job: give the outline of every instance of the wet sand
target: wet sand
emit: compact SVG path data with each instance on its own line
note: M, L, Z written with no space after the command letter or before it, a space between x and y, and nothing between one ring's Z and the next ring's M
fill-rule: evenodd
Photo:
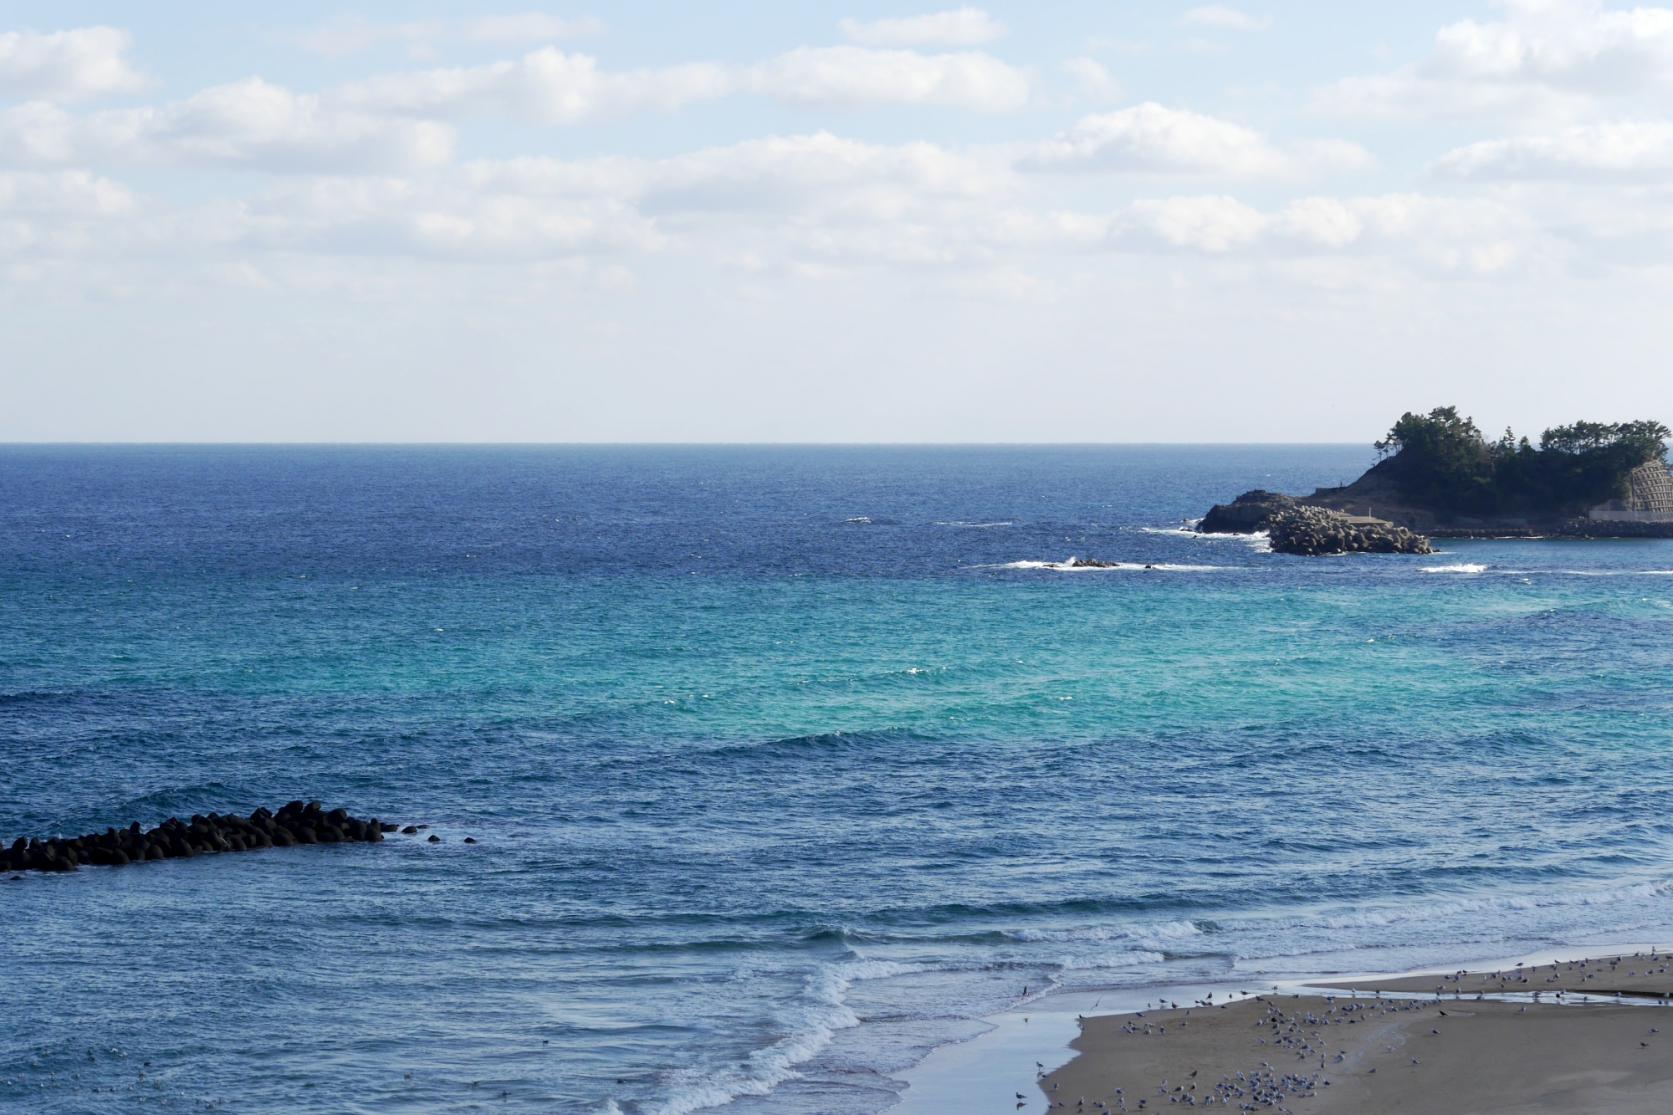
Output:
M1546 965L1515 965L1490 971L1418 975L1401 977L1322 983L1315 986L1335 988L1411 992L1450 996L1507 993L1540 993L1540 998L1553 997L1559 992L1579 992L1589 995L1673 996L1673 953L1650 951L1631 954L1557 961Z
M1055 1112L1129 1112L1187 1108L1334 1113L1510 1112L1664 1113L1673 1110L1673 1010L1641 1004L1553 1002L1563 983L1593 996L1618 990L1659 996L1673 992L1673 962L1663 955L1568 962L1517 971L1363 981L1342 994L1263 994L1223 1004L1088 1018L1072 1047L1080 1054L1071 1063L1039 1080ZM1476 993L1498 993L1501 980L1518 1001L1475 999ZM1421 999L1377 995L1377 990L1422 993Z

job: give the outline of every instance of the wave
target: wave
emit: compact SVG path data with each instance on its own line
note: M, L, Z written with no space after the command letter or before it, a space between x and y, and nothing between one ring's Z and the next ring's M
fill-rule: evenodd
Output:
M1142 950L1130 950L1107 954L1095 954L1088 956L1062 956L1055 962L1062 971L1097 971L1111 969L1124 969L1137 966L1165 964L1169 957L1161 952Z
M1007 528L1016 525L1015 520L991 521L965 521L961 520L943 521L934 521L933 525L958 528L975 529L986 529Z
M782 1013L779 1020L786 1032L783 1037L750 1053L741 1063L723 1069L677 1074L668 1098L659 1106L648 1109L656 1115L681 1115L730 1103L739 1097L768 1095L781 1083L795 1075L797 1067L811 1059L829 1045L839 1031L859 1026L860 1018L846 1003L847 993L855 982L911 974L922 967L886 960L856 959L821 965L807 976L800 1001Z
M1208 542L1233 541L1249 545L1262 552L1268 552L1270 548L1269 533L1264 531L1243 533L1231 532L1202 532L1194 528L1201 520L1188 520L1188 525L1183 527L1141 527L1137 528L1140 533Z
M1457 897L1389 907L1369 907L1332 913L1325 912L1267 923L1263 928L1292 929L1322 928L1329 929L1377 928L1411 922L1432 923L1435 918L1465 914L1567 908L1589 908L1673 897L1673 879L1633 883L1618 887L1580 888L1564 891Z
M1224 566L1174 563L1147 563L1125 562L1086 564L1073 557L1060 561L1024 560L1001 564L992 568L1023 570L1045 570L1057 572L1136 572L1200 573L1220 571L1229 568Z
M1009 932L1005 935L1016 941L1056 943L1080 942L1130 941L1155 945L1165 942L1170 944L1203 936L1206 930L1203 925L1191 920L1182 919L1150 926L1095 926L1046 929L1022 929Z
M903 745L944 742L937 737L909 729L883 729L851 732L837 731L748 742L728 743L720 746L689 750L678 757L685 759L712 759L734 757L762 758L795 757L869 749L879 745Z
M1673 569L1498 569L1483 563L1461 562L1456 564L1420 567L1423 573L1479 574L1491 570L1498 575L1523 577L1534 576L1611 577L1673 577Z
M1614 569L1594 570L1554 569L1552 570L1529 570L1507 571L1531 575L1543 573L1550 575L1590 577L1620 577L1641 576L1660 577L1673 576L1673 570L1665 569Z

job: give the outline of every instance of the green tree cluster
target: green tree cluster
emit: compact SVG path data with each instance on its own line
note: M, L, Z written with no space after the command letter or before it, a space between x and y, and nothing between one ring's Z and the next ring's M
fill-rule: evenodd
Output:
M1644 420L1621 423L1579 422L1544 430L1537 447L1508 428L1496 441L1488 441L1471 419L1450 406L1432 409L1428 414L1405 413L1376 445L1382 463L1407 499L1443 514L1572 514L1625 493L1628 474L1640 464L1664 459L1671 430L1660 422Z

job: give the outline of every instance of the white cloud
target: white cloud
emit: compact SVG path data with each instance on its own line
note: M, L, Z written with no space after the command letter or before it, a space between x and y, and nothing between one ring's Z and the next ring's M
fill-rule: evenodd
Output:
M1301 261L1354 261L1370 275L1391 267L1449 276L1492 276L1515 263L1549 252L1548 237L1528 215L1501 203L1430 196L1393 194L1349 197L1307 196L1273 209L1261 209L1228 195L1183 195L1138 199L1110 213L1009 211L987 220L979 233L1009 251L1176 253L1263 263L1282 269ZM1344 273L1338 269L1331 272L1340 281Z
M1212 4L1191 8L1181 15L1180 22L1185 25L1196 28L1219 31L1251 32L1264 30L1272 26L1270 17L1257 17L1236 8L1219 4Z
M0 172L0 214L46 215L79 218L120 216L132 212L136 206L136 199L128 189L120 184L84 171L64 171L52 173L28 172Z
M966 47L982 45L1002 38L1006 33L1006 27L982 10L971 6L918 16L864 21L845 19L840 21L840 29L850 41L867 46L906 47Z
M1288 241L1304 248L1390 254L1443 271L1487 275L1497 274L1541 248L1542 233L1530 215L1510 205L1494 201L1407 194L1392 194L1344 199L1316 197L1294 200L1273 218L1272 233L1276 243Z
M1494 179L1663 180L1673 169L1673 123L1666 121L1623 121L1569 128L1555 135L1522 137L1478 142L1445 153L1430 169L1439 176L1460 179Z
M1039 146L1029 163L1039 169L1092 169L1152 173L1220 175L1235 177L1281 176L1330 169L1353 169L1369 164L1370 154L1346 141L1324 141L1279 148L1254 129L1215 117L1148 102L1114 112L1084 117L1065 133Z
M645 108L672 109L691 102L726 95L733 83L724 67L701 63L615 73L602 70L593 57L545 46L514 61L502 61L480 66L438 69L377 77L345 86L332 99L361 110L416 115L502 114L553 124L572 123L605 114Z
M596 35L604 32L603 22L593 17L566 19L539 12L526 12L513 14L484 16L462 21L458 24L460 37L469 42L487 44L510 44Z
M450 43L508 46L548 42L603 33L603 23L592 17L565 19L537 11L455 20L424 20L401 22L376 22L356 17L343 17L290 36L291 40L311 52L329 56L346 56L389 44L404 46L413 57L432 58L441 46Z
M1600 0L1513 0L1505 4L1507 19L1486 23L1466 19L1439 30L1429 67L1439 74L1495 80L1529 80L1603 88L1644 83L1663 84L1673 78L1673 8L1640 7L1627 10L1608 10Z
M780 100L804 103L853 104L910 104L968 108L983 111L1003 111L1022 107L1030 97L1030 81L1025 73L985 54L971 52L928 54L902 50L881 50L847 46L797 49L749 69L742 79L745 87Z
M1346 78L1315 90L1310 99L1312 109L1322 115L1387 119L1498 117L1523 120L1572 117L1585 111L1588 99L1571 91L1536 84L1481 81L1438 76L1416 67L1404 67L1387 73Z
M1253 244L1267 227L1267 218L1250 206L1234 198L1223 196L1177 197L1136 202L1128 212L1129 233L1153 235L1168 246L1212 253L1219 253Z
M606 71L591 56L545 47L514 61L378 77L346 86L335 98L364 110L422 115L501 113L553 124L573 123L594 117L649 108L668 109L738 93L753 93L792 103L853 104L923 104L997 111L1021 107L1030 97L1028 75L989 56L970 52L932 54L840 46L793 50L761 64L731 67L701 62L641 70Z
M125 57L131 42L127 32L102 26L47 33L16 31L0 33L0 97L21 97L71 101L104 95L137 91L146 84L140 74L132 68Z
M338 108L316 96L302 94L253 78L210 88L182 100L149 107L77 114L37 101L0 112L0 161L26 165L101 162L219 167L280 171L411 169L438 165L450 159L454 140L452 129L434 122L387 118Z
M709 148L660 159L622 159L562 160L541 158L474 162L464 168L465 179L475 188L540 196L606 195L644 205L659 212L711 213L732 211L772 217L787 210L814 207L883 219L917 207L938 205L948 198L976 198L1000 194L1014 187L1014 177L1003 161L955 152L929 143L873 144L822 133L774 137Z
M1119 82L1101 62L1089 57L1083 56L1064 60L1063 69L1075 82L1082 97L1094 101L1111 101L1119 99L1121 92Z
M420 176L335 176L294 180L236 204L215 204L172 225L182 251L417 258L523 265L542 261L663 253L672 249L714 259L756 259L762 267L794 269L818 261L931 267L970 257L980 219L1015 183L1003 161L953 152L930 144L878 145L817 133L760 139L657 159L624 158L482 160Z
M627 251L655 251L662 243L653 223L622 203L603 198L539 198L471 189L454 180L419 181L389 178L327 178L270 190L230 215L227 234L231 243L270 251L362 255L412 255L438 258L517 262Z
M1599 98L1673 92L1673 7L1608 8L1599 0L1500 0L1503 18L1491 21L1464 20L1440 28L1429 56L1419 63L1381 74L1351 78L1317 90L1314 105L1327 112L1393 117L1486 114L1512 115L1524 120L1532 116L1575 116Z

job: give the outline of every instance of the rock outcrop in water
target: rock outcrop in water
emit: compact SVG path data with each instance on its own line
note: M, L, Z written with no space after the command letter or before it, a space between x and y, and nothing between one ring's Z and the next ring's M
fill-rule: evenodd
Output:
M1231 504L1215 504L1197 525L1197 530L1206 533L1229 533L1246 534L1267 531L1270 518L1277 513L1295 508L1298 503L1293 497L1260 489L1240 494Z
M72 871L83 865L117 866L145 861L304 844L324 844L379 841L398 826L378 820L355 818L342 809L324 810L319 802L292 801L274 812L261 807L247 817L230 814L193 815L187 822L174 817L147 831L136 822L123 829L110 828L101 834L43 840L19 838L8 848L0 848L0 870Z
M1339 510L1313 505L1289 496L1262 490L1243 493L1230 504L1215 505L1197 526L1204 533L1268 533L1273 552L1310 556L1350 553L1398 553L1427 554L1433 551L1428 537L1386 520L1362 515L1351 515Z
M1428 554L1433 552L1428 538L1387 521L1349 516L1337 511L1311 506L1293 506L1271 514L1266 523L1271 549L1276 552L1306 556L1317 556L1350 553L1391 553Z

